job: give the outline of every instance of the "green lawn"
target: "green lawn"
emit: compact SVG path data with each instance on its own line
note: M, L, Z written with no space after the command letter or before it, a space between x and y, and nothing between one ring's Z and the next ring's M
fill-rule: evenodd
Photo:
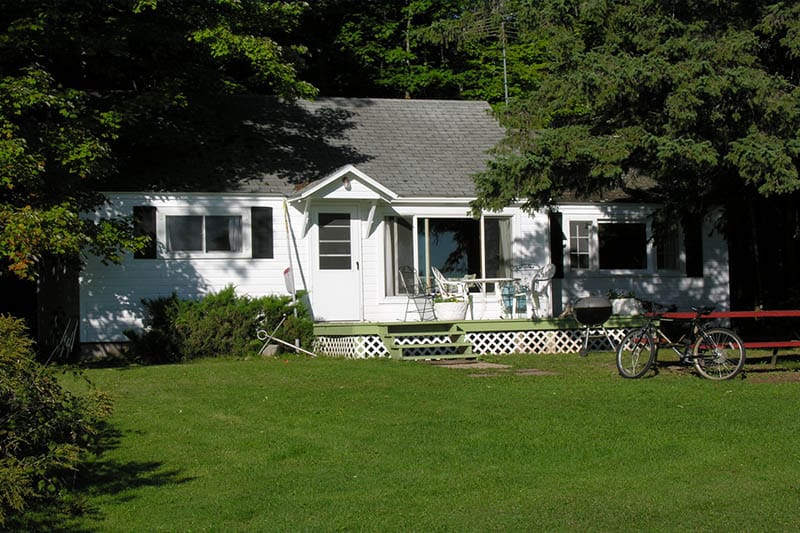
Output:
M94 512L73 527L99 531L418 530L486 531L531 530L594 531L631 530L794 531L800 522L800 433L798 364L787 357L776 368L766 364L748 366L747 378L726 382L708 382L687 371L665 368L651 379L623 380L617 375L611 354L591 354L585 359L573 355L511 356L496 359L512 368L491 370L446 368L413 362L292 358L205 361L183 365L90 370L87 376L117 400L111 423L117 434L112 447L99 459L88 502Z

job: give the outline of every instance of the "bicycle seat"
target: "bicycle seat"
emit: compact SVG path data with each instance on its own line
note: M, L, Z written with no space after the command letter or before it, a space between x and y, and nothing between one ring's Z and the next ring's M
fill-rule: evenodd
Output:
M700 315L705 315L709 314L714 311L715 307L713 306L692 306L691 309L694 312Z

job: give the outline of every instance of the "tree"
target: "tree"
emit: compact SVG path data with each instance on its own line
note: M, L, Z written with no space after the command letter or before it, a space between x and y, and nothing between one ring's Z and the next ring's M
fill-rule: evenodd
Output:
M142 246L126 221L108 220L96 224L80 217L80 213L97 208L105 199L97 192L113 183L119 155L150 149L163 136L190 132L192 110L213 96L246 91L263 91L291 98L312 95L314 88L298 79L294 65L303 50L288 36L304 8L304 2L270 2L263 0L221 0L212 4L197 4L167 0L89 0L68 4L55 0L1 0L0 5L0 262L19 277L34 278L44 256L72 257L87 249L111 261L118 261L122 252Z
M518 0L411 0L404 2L379 2L368 0L327 0L316 4L303 21L303 28L312 36L310 58L304 71L326 95L349 96L374 96L429 98L479 98L494 102L503 101L503 44L506 44L507 64L512 93L520 93L536 84L538 77L538 60L539 44L536 36L529 31L528 16L531 9L529 2Z
M723 2L631 0L619 2L542 2L537 24L548 47L548 65L541 85L526 97L517 99L501 117L509 132L486 171L476 178L478 196L474 209L498 209L518 200L531 209L548 205L568 192L582 196L622 189L663 204L661 213L673 218L696 217L717 208L746 215L752 203L742 204L743 199L788 197L800 190L798 167L800 160L800 5L773 1Z
M111 413L111 399L97 390L86 396L77 396L63 389L59 384L57 374L51 369L36 363L32 348L33 341L28 338L22 321L0 315L0 529L27 530L32 526L25 518L25 512L38 505L50 504L49 512L66 506L70 499L73 477L97 445L103 420Z

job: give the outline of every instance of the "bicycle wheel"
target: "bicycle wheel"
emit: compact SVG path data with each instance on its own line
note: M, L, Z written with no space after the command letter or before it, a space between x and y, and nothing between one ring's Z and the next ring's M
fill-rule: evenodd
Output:
M745 363L745 350L743 342L734 331L724 328L710 328L701 332L700 336L693 347L694 365L700 375L710 380L724 380L732 378L741 371Z
M621 376L625 378L639 378L645 375L650 369L655 358L655 347L652 334L647 328L640 328L628 332L623 338L617 347L616 352L616 365Z

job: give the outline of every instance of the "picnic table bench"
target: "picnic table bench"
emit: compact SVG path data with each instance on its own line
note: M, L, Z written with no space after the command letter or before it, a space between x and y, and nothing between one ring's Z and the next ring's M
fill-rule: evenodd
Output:
M755 319L778 318L800 318L800 310L760 310L758 311L715 311L702 316L704 318L713 319L717 318L722 319ZM772 364L775 364L777 360L777 351L781 348L800 348L800 339L788 339L784 340L750 341L744 340L745 349L773 349ZM693 319L696 315L692 312L664 312L661 317L672 319Z

